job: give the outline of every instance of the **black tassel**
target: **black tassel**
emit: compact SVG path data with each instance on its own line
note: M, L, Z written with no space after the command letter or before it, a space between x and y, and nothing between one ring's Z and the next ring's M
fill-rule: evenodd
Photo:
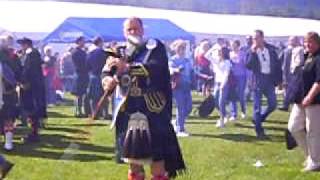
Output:
M151 152L152 150L151 145L150 132L149 134L147 130L143 130L141 135L144 143L143 144L141 150L142 153L144 157L151 157Z
M131 144L133 143L132 137L133 135L133 130L128 130L128 131L125 137L123 145L123 157L128 158L130 157L130 154L132 154Z
M128 123L128 129L126 133L126 135L123 146L123 156L124 158L135 159L139 160L150 159L152 156L151 137L148 122L146 116L138 112L134 114L133 114L131 118Z
M140 133L140 129L136 129L134 134L134 138L133 147L132 146L133 151L132 158L138 159L139 158L140 148L141 140Z

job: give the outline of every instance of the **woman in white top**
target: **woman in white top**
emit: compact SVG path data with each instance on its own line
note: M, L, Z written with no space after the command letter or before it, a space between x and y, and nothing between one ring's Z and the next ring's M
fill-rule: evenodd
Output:
M226 120L227 113L226 112L226 103L228 98L229 92L229 85L228 83L229 75L231 71L231 64L229 54L229 49L224 47L223 47L218 50L218 54L219 58L218 59L213 61L213 70L215 74L215 81L214 96L216 101L219 108L220 115L220 119L217 122L216 126L220 128L224 127L224 123Z

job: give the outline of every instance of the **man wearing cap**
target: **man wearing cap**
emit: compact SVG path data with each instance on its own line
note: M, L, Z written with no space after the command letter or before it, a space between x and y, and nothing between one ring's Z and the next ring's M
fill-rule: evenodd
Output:
M146 42L143 38L143 24L141 19L135 17L126 19L123 25L124 35L127 40L125 58L115 59L108 60L104 69L104 76L101 80L105 91L110 92L118 85L118 89L123 90L123 98L118 104L114 114L114 121L118 136L124 136L120 145L122 150L121 154L124 161L129 164L128 180L140 180L145 179L145 175L143 165L149 164L151 167L152 180L167 180L172 176L176 175L177 171L185 169L184 163L173 127L171 123L172 107L172 95L169 70L168 65L168 59L165 47L159 40L150 39Z
M40 53L37 49L33 48L33 44L31 39L24 38L17 41L21 46L24 55L21 59L22 67L23 65L22 72L20 94L21 98L22 110L24 114L31 123L32 131L24 140L28 143L29 142L35 142L39 141L39 128L40 120L47 117L46 108L45 88L45 84L43 75L42 70L42 65L43 61L42 61Z
M82 37L77 38L75 42L77 46L76 47L72 53L72 61L75 68L75 74L73 86L72 91L71 93L76 96L75 103L75 112L74 110L75 117L83 117L88 115L87 112L83 113L83 106L85 105L84 100L87 89L89 79L88 72L86 65L86 59L87 55L84 49L85 47L85 42L84 37L80 36Z

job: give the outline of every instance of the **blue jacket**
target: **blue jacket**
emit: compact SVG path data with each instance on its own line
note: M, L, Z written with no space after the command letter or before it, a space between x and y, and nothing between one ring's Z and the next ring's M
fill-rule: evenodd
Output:
M96 49L92 51L88 54L86 62L88 70L92 74L100 77L101 73L106 61L107 57L107 55L102 48L96 48Z

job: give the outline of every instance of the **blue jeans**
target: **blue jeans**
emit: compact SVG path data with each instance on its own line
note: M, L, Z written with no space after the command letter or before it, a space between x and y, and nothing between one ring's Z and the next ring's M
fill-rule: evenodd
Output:
M214 93L214 97L216 102L216 106L219 108L220 116L221 117L223 118L226 117L227 113L226 110L226 106L228 99L229 88L228 85L226 85L223 87L221 87L221 83L217 83L215 84Z
M277 104L275 91L275 87L270 83L266 83L265 86L257 88L254 91L254 96L253 117L255 124L255 128L257 135L263 134L264 132L264 128L263 130L262 124L266 119L270 113L272 113L276 108ZM264 95L267 99L267 106L266 108L262 110L262 95Z
M177 108L176 113L176 122L177 132L184 132L185 130L185 121L192 109L192 99L191 90L190 88L182 89L183 88L180 89L180 88L173 91L173 96L175 100Z
M46 76L45 75L46 95L47 104L56 104L56 94L54 86L54 75L50 74Z
M245 92L247 81L246 76L235 76L235 79L237 83L236 86L236 91L238 99L238 100L240 103L240 105L242 113L246 114L246 101ZM237 101L233 101L231 102L232 106L231 110L231 114L233 117L237 117Z
M89 82L87 92L87 97L89 108L91 113L95 112L98 103L100 99L104 92L101 84L101 80L100 76L95 75L91 74L89 76ZM101 106L99 111L98 116L100 116L103 108ZM100 105L103 106L105 105Z

